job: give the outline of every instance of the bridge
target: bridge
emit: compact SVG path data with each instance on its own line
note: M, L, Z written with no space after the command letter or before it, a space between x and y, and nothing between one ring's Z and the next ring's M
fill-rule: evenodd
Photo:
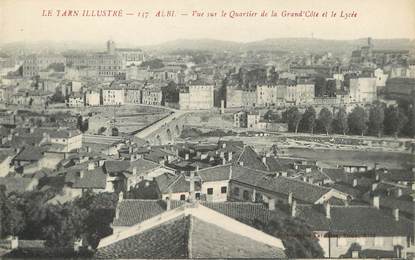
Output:
M134 135L137 137L146 140L149 144L154 145L161 145L168 144L174 142L175 138L179 136L183 130L186 119L187 111L174 110L170 115L159 120L153 123L142 129Z

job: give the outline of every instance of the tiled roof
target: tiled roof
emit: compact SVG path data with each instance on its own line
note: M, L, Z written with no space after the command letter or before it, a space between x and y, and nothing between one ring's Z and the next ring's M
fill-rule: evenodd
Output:
M397 198L393 196L380 196L379 200L379 204L381 208L386 208L393 209L397 208L400 211L413 216L415 212L415 202L414 202L408 198L402 197L404 198ZM372 199L372 192L370 191L363 195L363 201L370 203L371 203Z
M166 202L162 200L143 200L129 199L125 199L118 203L117 207L119 211L119 215L117 219L116 217L113 222L113 226L131 226L153 217L165 211L166 211ZM183 204L185 202L171 200L171 208L173 209Z
M14 160L25 161L38 161L43 157L43 153L44 153L46 149L42 147L28 146L26 146L14 159Z
M403 181L412 182L415 180L415 173L413 172L409 169L389 169L387 173L382 173L380 174L380 178L381 180L385 180L395 182Z
M362 191L358 189L353 187L353 186L343 183L336 183L329 186L337 190L350 195L355 199L358 198L362 195Z
M232 166L228 164L229 165L222 165L206 168L198 171L197 175L198 174L203 182L220 181L229 180L230 178L230 169Z
M124 161L118 160L108 160L104 162L104 167L107 174L112 173L122 172L127 170L130 166L130 161L122 160Z
M102 171L104 170L100 167L93 170L88 171L84 171L83 177L76 178L76 179L72 187L75 188L88 188L101 189L105 189L106 185L106 179L107 175Z
M184 258L188 257L188 239L189 221L190 217L180 217L139 234L127 238L99 249L94 257L98 258L160 258Z
M201 220L194 217L192 217L192 227L190 236L192 242L189 249L193 258L279 258L277 257L283 258L285 255L282 249L274 247L255 241L248 237L242 236L226 230L215 225Z
M330 191L330 188L328 188L311 184L302 181L280 176L281 177L275 177L264 174L264 172L249 170L244 169L244 172L239 174L232 178L232 180L266 190L269 192L284 194L288 196L291 191L294 199L309 203L314 203L324 195Z
M29 185L30 185L34 182L38 182L37 181L36 179L25 178L19 177L0 177L0 185L4 185L6 189L6 193L16 192L20 193L26 191Z
M311 224L313 230L320 231L330 231L331 234L336 235L370 236L383 236L406 235L413 234L414 227L412 222L402 217L397 222L392 215L392 212L374 208L369 206L331 206L330 213L330 219L327 219L321 205L316 206L302 205L297 205L297 216L305 220L310 226Z
M238 162L243 162L243 165L246 167L257 170L265 171L268 169L267 168L262 161L261 158L254 150L251 146L246 146L243 151L240 155L237 161Z
M170 173L165 173L155 178L155 182L156 181L160 191L162 194L166 194L170 192L174 193L185 192L189 192L190 190L190 182L186 180L184 175L174 175ZM195 191L200 190L200 184L199 186L197 182L195 185Z
M128 169L128 171L132 172L133 168L136 167L137 169L137 173L144 173L149 171L160 167L160 165L151 161L144 159L138 159L138 160L130 162L130 166Z
M98 258L205 258L250 258L254 257L267 258L285 257L284 251L280 248L270 246L252 239L224 229L211 223L208 223L192 215L187 216L181 215L174 219L138 234L98 249L96 256Z

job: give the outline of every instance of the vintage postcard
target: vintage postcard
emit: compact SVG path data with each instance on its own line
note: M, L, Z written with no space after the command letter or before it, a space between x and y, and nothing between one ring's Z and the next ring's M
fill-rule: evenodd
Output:
M168 0L0 0L0 259L27 258L38 259L241 259L358 258L415 259L415 0Z

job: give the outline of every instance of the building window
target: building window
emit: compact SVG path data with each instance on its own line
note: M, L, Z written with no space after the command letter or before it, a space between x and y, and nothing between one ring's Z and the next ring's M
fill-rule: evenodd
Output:
M250 198L249 191L245 190L243 192L243 199L246 200L250 200Z
M210 195L214 194L213 193L213 188L208 188L207 190L207 194Z
M222 194L227 193L227 188L228 187L224 186L222 187L221 188L221 192Z
M200 193L195 193L195 198L199 200L200 198Z
M183 194L181 195L180 196L180 200L184 201L186 198L187 197Z
M236 196L239 196L240 191L239 187L235 187L233 190L233 194Z

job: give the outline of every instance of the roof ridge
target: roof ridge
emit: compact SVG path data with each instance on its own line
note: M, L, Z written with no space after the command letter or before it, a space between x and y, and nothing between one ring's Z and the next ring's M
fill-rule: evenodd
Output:
M216 168L228 166L231 166L232 164L233 163L228 163L226 164L221 164L210 167L205 168L198 171L199 172L200 172L211 169Z
M194 219L193 221L194 216L192 215L189 216L188 237L187 245L188 253L188 258L191 259L193 258L193 251L192 253L193 245L193 240L192 236L194 223L193 224Z

